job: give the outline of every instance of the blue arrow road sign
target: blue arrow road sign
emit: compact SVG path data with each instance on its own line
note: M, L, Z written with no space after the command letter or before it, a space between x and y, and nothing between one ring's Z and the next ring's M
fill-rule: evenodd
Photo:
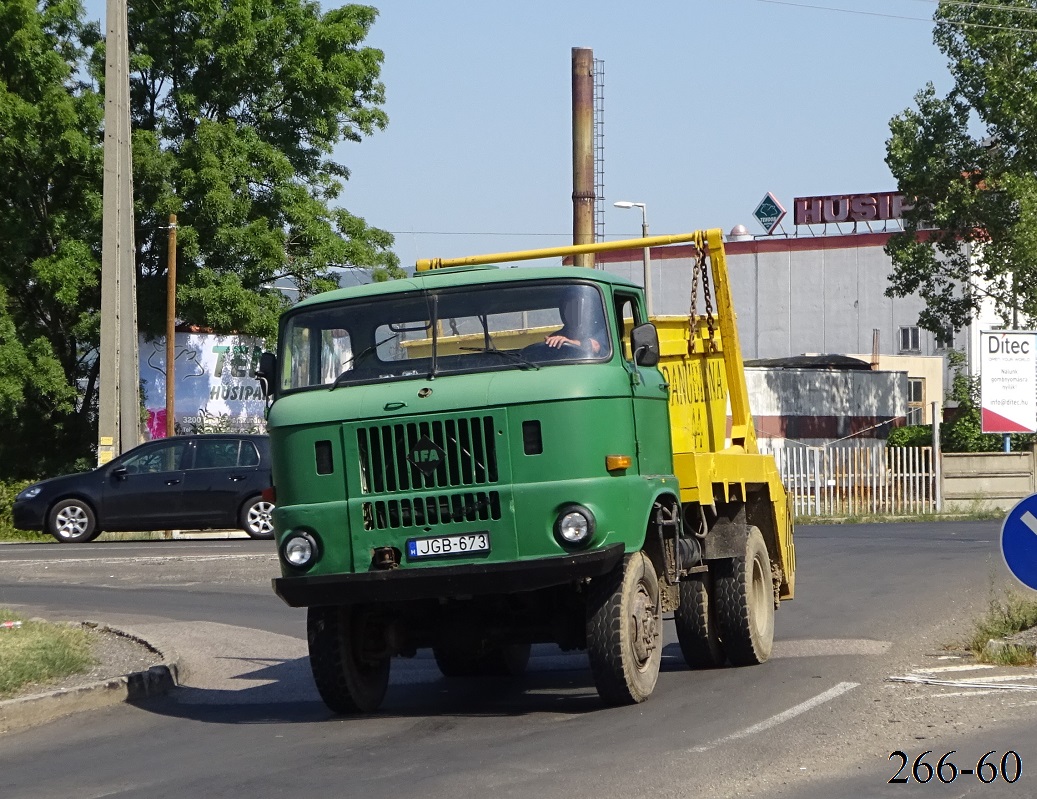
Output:
M1006 517L1001 529L1001 549L1006 564L1015 577L1030 588L1037 590L1037 495L1031 495L1015 505Z

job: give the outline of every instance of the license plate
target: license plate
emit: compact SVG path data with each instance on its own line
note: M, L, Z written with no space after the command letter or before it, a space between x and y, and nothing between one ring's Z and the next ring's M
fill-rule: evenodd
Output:
M485 532L467 534L451 535L413 539L407 540L407 554L409 559L415 559L454 556L461 556L472 553L485 553L490 551L489 535Z

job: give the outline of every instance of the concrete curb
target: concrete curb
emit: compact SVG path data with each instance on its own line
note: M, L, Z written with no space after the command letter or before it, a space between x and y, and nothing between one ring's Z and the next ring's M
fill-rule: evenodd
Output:
M178 655L168 647L160 649L135 634L100 623L87 621L81 624L128 638L144 645L156 653L163 661L146 670L97 681L72 688L58 689L33 695L0 701L0 734L43 724L67 715L126 702L137 702L165 694L179 685L183 670Z

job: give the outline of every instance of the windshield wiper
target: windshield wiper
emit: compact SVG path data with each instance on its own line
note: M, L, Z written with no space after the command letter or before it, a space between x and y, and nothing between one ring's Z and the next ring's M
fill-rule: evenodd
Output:
M539 370L539 366L529 361L516 353L506 350L501 350L493 346L483 348L473 347L459 347L464 351L495 354L518 365L524 369L528 368Z
M358 354L347 360L343 365L343 370L329 388L329 390L333 390L343 384L345 378L349 377L352 371L349 367L356 364L376 350L380 346L397 338L399 334L397 333L376 342Z

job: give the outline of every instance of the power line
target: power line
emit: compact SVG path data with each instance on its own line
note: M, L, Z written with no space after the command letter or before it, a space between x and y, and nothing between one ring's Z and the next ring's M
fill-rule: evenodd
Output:
M756 0L757 2L801 8L870 16L911 21L915 21L931 23L931 19L897 15L884 13L832 7L793 2L789 0ZM940 20L944 24L965 28L978 28L1005 31L1017 33L1037 33L1037 29L944 20ZM951 2L955 5L985 7L1008 11L1016 10L1029 12L1033 10L989 4L958 2ZM935 3L941 0L930 0Z
M938 4L942 1L944 5L995 10L1010 12L1016 12L1033 14L1037 14L1037 9L1002 5L1002 4L978 2L967 2L964 0L918 0L916 1L932 4Z

